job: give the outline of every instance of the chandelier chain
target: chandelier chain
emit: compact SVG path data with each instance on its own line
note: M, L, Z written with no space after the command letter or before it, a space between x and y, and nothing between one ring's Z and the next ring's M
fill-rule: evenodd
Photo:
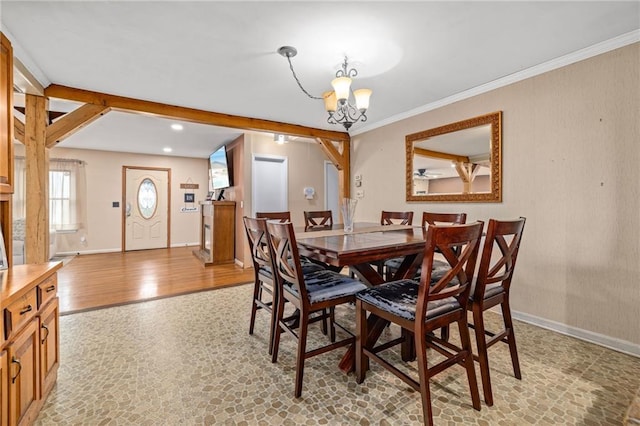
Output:
M290 69L295 80L300 88L309 98L319 100L323 100L324 98L311 95L302 85L297 76L292 65L292 63L290 58L287 54L286 58L288 61Z

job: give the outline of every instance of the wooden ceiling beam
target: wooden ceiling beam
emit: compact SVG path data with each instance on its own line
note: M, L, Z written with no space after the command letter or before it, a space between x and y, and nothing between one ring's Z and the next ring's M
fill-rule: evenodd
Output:
M338 150L335 146L332 141L325 139L320 138L316 138L316 140L321 146L324 152L334 164L338 170L343 170L345 167L345 160L342 154Z
M21 121L18 118L14 117L14 138L23 144L25 143L25 124Z
M68 137L82 128L108 112L110 109L109 107L91 104L86 104L64 115L58 120L47 126L46 133L46 147L51 148L61 141Z
M437 151L428 150L423 148L414 148L414 153L417 155L441 159L454 161L455 162L469 163L470 161L468 157L459 155L445 153Z
M135 113L148 114L165 118L178 119L190 122L247 130L264 131L313 138L320 138L338 141L350 141L349 133L344 132L332 131L267 120L219 113L165 104L106 94L53 84L45 88L45 96L103 106Z
M317 141L321 146L324 152L330 160L331 160L338 170L338 182L340 199L350 197L350 140L338 141L341 148L341 153L330 139L316 138Z

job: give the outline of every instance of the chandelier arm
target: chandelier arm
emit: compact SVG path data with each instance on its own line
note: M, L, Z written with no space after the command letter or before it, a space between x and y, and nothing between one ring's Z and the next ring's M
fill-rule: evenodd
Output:
M302 85L297 76L294 70L291 60L289 56L286 56L287 60L288 60L290 69L294 78L302 92L308 96L309 98L319 100L323 100L324 98L311 95Z

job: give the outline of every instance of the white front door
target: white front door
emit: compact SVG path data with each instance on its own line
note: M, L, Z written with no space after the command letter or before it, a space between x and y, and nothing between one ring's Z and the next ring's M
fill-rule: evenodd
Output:
M124 251L163 248L169 248L169 205L170 171L166 169L138 168L125 166L124 223Z
M263 212L288 211L288 183L287 158L278 156L254 154L252 164L252 214L255 218L256 212Z

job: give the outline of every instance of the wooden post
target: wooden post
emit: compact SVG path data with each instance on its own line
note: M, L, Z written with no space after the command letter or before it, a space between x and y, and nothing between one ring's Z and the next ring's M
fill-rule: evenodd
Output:
M26 192L28 200L26 208L25 263L42 263L48 261L49 235L49 226L48 181L49 165L46 144L47 110L47 101L44 97L26 94L25 130L26 166Z

